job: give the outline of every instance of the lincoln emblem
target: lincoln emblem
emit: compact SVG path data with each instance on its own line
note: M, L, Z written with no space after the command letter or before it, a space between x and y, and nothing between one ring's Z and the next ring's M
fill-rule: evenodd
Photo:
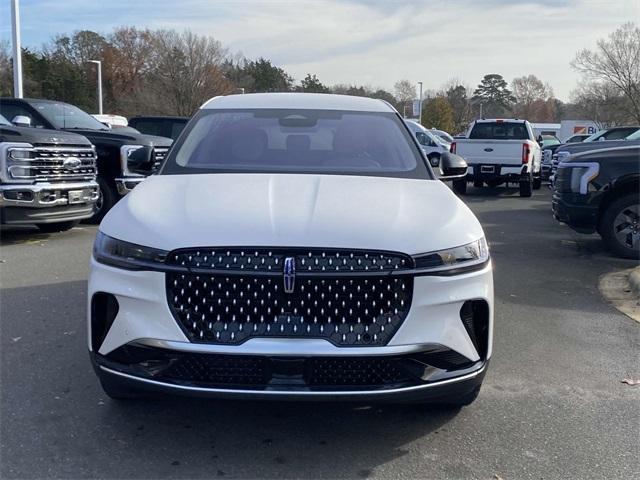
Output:
M295 259L291 257L286 257L284 263L284 288L286 293L293 293L294 289L295 281Z

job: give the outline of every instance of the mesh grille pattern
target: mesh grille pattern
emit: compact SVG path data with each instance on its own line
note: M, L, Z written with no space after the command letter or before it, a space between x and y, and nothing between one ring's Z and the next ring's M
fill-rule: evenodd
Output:
M406 382L412 380L407 373L398 363L398 359L381 357L359 358L326 358L313 358L309 360L309 368L307 376L307 383L312 386L338 386L387 385Z
M269 362L267 357L239 356L203 355L186 355L180 358L164 371L162 376L168 379L179 380L188 380L189 382L234 385L263 385L270 379Z
M167 297L173 314L191 341L202 343L238 344L252 336L309 337L323 338L342 346L385 345L406 317L410 307L414 280L410 277L350 277L342 275L333 278L318 276L297 279L294 293L285 293L282 276L245 276L203 275L180 273L167 273Z
M285 257L293 257L295 261L295 267L298 272L368 272L397 270L403 268L410 268L413 262L411 257L396 253L357 251L346 251L327 249L301 250L297 251L276 249L252 248L239 249L233 248L203 249L195 249L179 250L170 254L167 263L192 268L207 268L221 270L246 271L281 271Z

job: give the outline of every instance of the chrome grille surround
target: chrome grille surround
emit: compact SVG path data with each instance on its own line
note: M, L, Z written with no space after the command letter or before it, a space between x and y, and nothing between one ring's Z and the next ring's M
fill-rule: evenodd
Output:
M22 159L12 158L11 163L7 168L8 179L19 181L40 181L55 182L93 180L97 174L96 159L96 154L93 147L59 147L38 146L34 147L11 148L8 152L17 151L25 152L30 157Z

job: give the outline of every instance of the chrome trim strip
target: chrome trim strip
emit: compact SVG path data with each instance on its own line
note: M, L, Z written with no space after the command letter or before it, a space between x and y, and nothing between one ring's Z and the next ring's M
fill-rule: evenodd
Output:
M40 193L43 191L54 191L56 190L65 192L72 190L92 190L92 195L88 203L94 203L98 197L98 184L93 180L89 181L79 182L50 183L48 182L39 182L35 184L10 184L0 185L0 205L5 206L18 206L40 208L44 208L62 205L68 205L68 198L60 198L53 201L42 201ZM33 200L14 200L4 198L4 192L13 190L26 190L33 193Z
M200 344L194 343L144 338L135 340L130 344L186 352L197 353L247 355L290 356L338 356L342 357L349 356L357 357L366 356L384 356L438 351L444 348L437 344L426 344L366 347L337 347L325 339L315 338L302 338L298 339L286 338L280 338L254 337L239 345Z
M486 362L478 370L462 376L422 385L384 390L352 391L284 391L262 390L249 390L227 389L196 387L179 385L161 382L131 375L111 369L101 365L98 367L102 370L108 373L139 382L166 388L183 391L217 394L230 394L250 396L299 397L359 397L382 396L393 394L399 394L419 391L472 379L481 374L486 369Z

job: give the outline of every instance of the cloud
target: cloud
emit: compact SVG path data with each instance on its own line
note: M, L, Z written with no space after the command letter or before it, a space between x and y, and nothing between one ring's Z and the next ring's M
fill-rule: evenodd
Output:
M211 1L199 0L172 1L130 0L93 1L89 0L22 0L23 43L38 47L54 34L84 29L107 32L118 25L135 25L140 27L188 29L213 36L233 51L240 51L249 58L267 57L301 80L307 73L315 73L327 84L343 83L366 84L391 89L396 80L403 78L424 82L425 88L435 89L451 78L458 78L470 85L476 85L485 73L500 73L510 82L514 77L532 73L551 84L559 98L566 99L579 80L569 64L578 49L590 46L629 19L640 17L640 4L635 0L604 1L600 0L462 0L445 2L433 0L390 1L386 0L269 0ZM8 37L8 2L2 2L6 11L0 11L0 35Z

